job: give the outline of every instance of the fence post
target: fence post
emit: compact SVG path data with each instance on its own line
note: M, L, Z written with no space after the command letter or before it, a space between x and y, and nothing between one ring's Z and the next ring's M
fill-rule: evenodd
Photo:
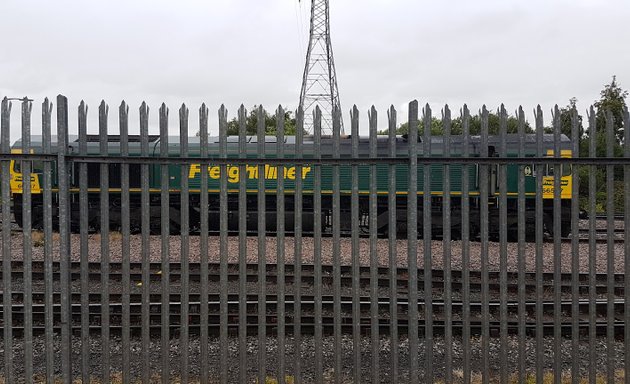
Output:
M170 334L169 325L170 299L169 297L170 269L170 194L169 166L166 162L159 165L160 173L160 210L161 270L162 275L161 284L161 306L162 310L161 317L161 361L162 383L167 384L170 380L170 342L169 338ZM168 119L169 111L164 102L159 109L159 128L160 134L159 145L160 157L165 158L169 157L169 140L168 135L169 117Z
M32 192L31 188L32 166L32 161L23 161L22 166L23 180L22 184L23 198L22 210L23 216L23 268L24 290L24 373L27 384L33 381L33 346L32 279L32 217ZM32 103L25 98L22 102L22 153L31 153L31 119Z
M390 314L391 318L390 325L390 336L392 340L398 340L398 299L397 295L392 293L397 291L398 286L397 281L398 274L397 273L397 218L396 211L397 207L396 184L396 165L391 163L388 167L388 200L387 205L389 213L388 222L388 252L390 288L391 295ZM397 152L396 143L396 137L397 115L395 108L391 105L388 114L388 136L389 140L388 151L389 157L394 158ZM397 384L398 380L398 343L391 343L391 373L392 383Z
M101 319L102 329L101 333L102 345L102 372L103 382L110 382L110 331L109 292L110 288L109 281L110 270L109 229L110 216L109 190L110 183L109 164L100 164L100 197L101 221L100 225L101 241L101 271L103 278L101 279L102 289L101 296L102 304ZM108 156L108 114L109 108L103 99L99 106L99 120L100 152L102 156Z
M258 296L259 300L258 327L258 380L263 384L266 380L266 363L267 359L266 354L266 293L266 249L265 234L266 228L265 175L264 171L265 167L264 163L259 163L258 168L258 191L257 196L258 230ZM258 159L265 159L265 112L262 106L259 106L257 110L257 155Z
M123 214L130 211L130 169L129 164L124 163L121 167L121 208L122 250L122 281L123 285L122 302L122 381L127 382L131 381L131 377L130 329L130 288L131 284L130 273L130 237L131 227L130 214ZM128 121L129 107L123 100L119 108L119 122L121 157L129 156L129 148Z
M53 275L52 266L53 262L52 245L52 162L48 161L43 164L43 202L44 206L43 215L43 225L45 241L44 245L45 275L44 279L46 296L45 303L45 333L46 355L46 380L52 383L54 375L54 362L53 327L54 323L53 316ZM52 105L46 97L42 105L42 120L43 154L52 154L51 142L52 110Z
M83 162L78 164L79 172L79 190L80 260L81 292L81 304L83 308L89 308L89 255L88 226L89 216L88 193L88 164ZM89 382L90 351L89 334L89 311L84 310L81 314L81 379L85 382ZM87 115L88 107L82 100L78 110L79 150L80 155L87 155Z
M188 384L189 361L188 357L189 351L189 288L189 241L190 223L189 200L190 202L188 176L189 164L181 164L180 175L181 190L180 221L181 255L180 254L181 272L181 286L182 290L181 301L181 327L180 340L182 357L181 370L181 383ZM179 111L180 129L180 156L185 159L189 156L188 149L188 122L189 110L183 103ZM168 182L167 184L168 189L170 189ZM207 301L207 297L202 300Z
M630 166L624 165L624 190L625 194L624 207L624 241L625 280L625 287L630 287L630 241L627 240L630 239ZM630 372L630 290L624 289L624 326L625 330L624 339L624 352L625 372ZM624 156L630 159L630 115L627 107L625 107L623 115L624 117Z
M431 245L432 231L432 207L431 184L431 171L432 165L429 163L422 164L423 182L423 203L422 207L423 215L423 222L422 226L423 230L424 286L425 340L425 382L434 382L433 361L433 321L432 282L433 278L432 271L432 249ZM426 103L423 113L423 158L430 158L432 151L431 140L432 112L430 106ZM417 195L412 198L417 199Z
M3 270L3 324L10 325L13 323L12 318L11 294L12 290L11 281L11 228L10 185L9 178L3 176L1 189L2 197L2 248ZM6 97L2 100L1 109L1 141L0 145L3 153L10 153L10 120L11 104ZM13 348L13 335L11 326L4 326L4 372L7 382L12 382L13 378L13 361L11 352ZM5 175L9 174L10 161L2 161L2 174Z
M409 163L409 175L407 211L408 273L408 309L409 315L408 326L410 370L409 378L411 382L419 382L418 343L418 277L417 259L418 255L417 250L418 242L417 238L418 232L418 199L417 194L418 190L418 166L417 162L418 158L418 116L418 102L414 100L409 104L408 121L409 132L408 139ZM393 264L390 268L397 268Z
M59 191L59 216L60 252L59 256L60 262L61 318L61 369L63 382L69 384L72 380L71 339L71 328L70 277L70 263L71 259L70 246L70 220L69 197L69 164L65 161L68 149L68 101L65 96L57 95L57 124L58 144L57 159Z

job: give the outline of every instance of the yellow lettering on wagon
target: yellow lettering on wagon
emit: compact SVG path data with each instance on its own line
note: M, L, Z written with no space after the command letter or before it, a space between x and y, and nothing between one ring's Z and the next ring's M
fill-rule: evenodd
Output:
M572 176L565 176L561 177L560 184L560 197L563 199L568 199L572 197ZM553 177L544 176L543 178L542 187L543 199L554 199L554 184L555 182Z
M191 164L190 168L189 169L189 179L195 178L196 174L198 174L201 172L200 168L200 164Z
M284 167L286 166L274 166L266 164L262 170L262 177L268 180L277 180L279 175L285 179L290 180L294 180L299 176L298 171L296 166ZM227 181L230 183L238 183L241 178L241 166L237 165L226 165ZM244 170L244 175L246 179L257 179L261 177L258 165L245 165ZM221 178L221 166L215 165L208 165L208 175L210 179L217 180ZM201 164L191 164L188 175L189 179L193 179L199 176L201 172ZM305 179L311 171L312 167L303 165L300 178Z
M209 176L212 179L219 179L220 177L220 167L216 166L214 167L210 167L208 168ZM193 178L194 178L194 176L190 177Z
M568 199L572 198L572 185L573 179L571 174L563 176L561 171L556 177L560 177L560 195L561 199ZM555 183L554 176L543 176L542 191L543 199L553 199L555 195L555 191L554 187ZM562 149L559 154L563 158L572 158L572 150ZM547 157L553 157L554 153L553 149L547 149ZM548 162L552 162L551 158Z

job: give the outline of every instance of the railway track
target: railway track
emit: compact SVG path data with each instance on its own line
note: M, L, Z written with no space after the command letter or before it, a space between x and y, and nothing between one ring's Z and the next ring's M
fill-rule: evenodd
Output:
M608 242L607 233L607 228L597 228L594 233L594 241L599 244ZM623 228L615 228L611 240L614 243L623 243L625 239L625 232ZM580 228L578 234L578 243L589 243L590 239L590 232L588 228ZM16 223L12 223L11 234L22 234L23 230L18 227ZM573 240L570 236L561 238L561 242L565 243L569 243ZM548 243L554 241L552 237L544 237L543 242ZM315 235L312 232L303 232L302 235L307 237ZM361 238L369 238L369 234L361 233L357 236ZM239 232L229 232L228 236L238 236ZM246 236L256 236L257 232L247 232ZM326 238L331 237L331 234L324 233L321 238ZM219 232L210 232L209 235L214 236L218 236ZM341 235L345 237L350 237L351 233L342 233ZM471 239L470 242L480 242L480 239ZM433 240L442 240L441 236L436 236ZM199 232L191 232L190 235L199 235ZM274 236L275 233L268 232L267 236ZM386 236L379 235L379 238L383 239L387 239ZM287 232L285 235L292 236L292 233ZM495 238L490 242L497 242ZM527 242L533 243L533 240Z
M571 318L566 318L560 323L553 323L553 314L557 306L553 301L530 301L522 303L527 315L523 325L530 336L541 330L545 335L553 333L554 328L561 327L563 333L569 335L573 324ZM597 334L606 334L609 323L604 317L610 304L616 313L622 312L626 301L618 299L611 303L602 299L592 302L582 299L577 302L580 314L579 327L581 333L594 326ZM311 296L301 296L301 313L295 313L295 297L289 294L285 298L285 316L286 332L291 334L299 322L303 334L313 334L315 329L315 298ZM390 298L379 298L376 304L380 315L375 319L369 315L372 303L368 297L361 297L359 303L361 316L358 320L360 324L362 333L369 334L373 320L377 322L380 334L390 334L392 323L389 315L392 304ZM462 317L464 304L460 301L453 301L450 305L453 317L449 324L443 315L446 303L441 300L434 300L430 303L434 314L432 325L434 332L443 333L448 325L456 333L461 333L465 324ZM142 314L143 305L139 295L130 295L131 302L126 313L129 317L131 334L139 335L143 329ZM149 327L152 334L159 334L162 330L162 303L159 296L151 295L146 305L149 309ZM249 336L259 332L258 295L246 295L245 300L247 312L245 321ZM277 332L279 320L277 308L278 300L276 295L266 295L265 329L271 336ZM219 295L211 294L208 298L209 315L207 321L209 331L217 336L222 325L219 311L221 306ZM335 299L331 296L323 296L320 301L322 306L322 329L325 334L333 334ZM230 294L226 303L228 320L223 325L231 332L237 332L239 325L239 308L241 296ZM170 314L168 327L172 337L176 335L182 325L181 310L182 302L171 293L168 308ZM188 321L186 325L190 331L199 332L201 325L201 303L197 294L190 295ZM84 327L94 333L100 332L103 307L91 297L88 309L88 321ZM354 320L352 316L353 300L349 297L340 297L339 302L341 310L342 332L351 333ZM120 302L111 302L108 308L110 331L117 332L122 331L123 307ZM82 313L85 307L79 302L81 295L73 295L73 302L70 306L70 327L73 332L80 332ZM45 323L46 309L43 303L34 303L32 307L33 331L36 335L46 331ZM398 334L406 334L409 327L408 311L410 303L404 299L397 299ZM484 304L480 302L471 302L469 323L472 334L480 334L482 330L481 310ZM517 314L519 303L514 300L504 303L508 311L507 325L509 333L516 333L520 324ZM499 313L502 303L491 300L487 305L490 315L488 327L493 334L498 334L500 327ZM24 306L15 303L12 307L13 332L24 332ZM52 305L53 331L60 331L61 305ZM624 320L614 319L611 323L616 337L623 337ZM421 301L417 305L421 318L418 323L419 331L423 334L426 321L421 317L428 303ZM573 303L570 299L559 302L562 312L570 313ZM535 313L539 305L543 309L543 323L535 322ZM586 319L591 310L595 311L597 319L593 324Z
M508 273L505 285L509 293L508 300L500 302L501 285L499 272L488 273L488 303L474 297L482 290L482 276L480 271L470 271L467 286L472 298L466 307L470 310L470 321L465 325L463 321L464 305L460 295L464 287L462 271L453 271L451 275L452 300L446 302L444 297L445 271L435 269L432 273L432 299L430 303L433 315L432 327L437 334L449 328L455 333L460 333L466 325L474 335L480 333L484 327L481 318L481 310L486 305L491 319L487 326L493 335L499 335L501 309L506 309L508 332L515 333L519 328L519 305L523 306L525 316L523 325L530 336L538 332L551 335L557 326L566 334L570 334L573 324L570 316L575 303L579 311L578 325L581 332L588 332L593 326L598 334L606 334L609 324L617 337L623 337L625 323L622 319L624 308L624 275L589 274L561 274L558 282L564 295L573 292L572 278L577 277L579 296L574 303L573 298L564 296L557 304L552 298L554 286L553 274L524 273L521 277L525 282L526 298L521 304L517 299L519 285L517 273ZM278 296L270 291L270 287L277 287L277 265L267 265L265 283L269 293L265 298L266 311L264 324L258 324L259 297L255 290L258 285L258 264L245 265L246 278L254 290L241 295L233 286L227 293L227 321L221 324L221 298L218 289L220 277L218 264L209 264L209 281L215 286L204 301L194 283L200 280L200 264L192 264L188 272L191 282L186 297L171 290L165 299L160 292L163 276L157 263L149 264L151 293L144 297L135 283L128 291L129 306L123 306L124 299L121 287L113 283L122 281L122 263L110 264L108 307L102 305L103 293L97 290L101 280L100 263L87 263L89 291L82 292L74 286L69 297L70 328L75 332L80 332L83 312L87 308L88 321L82 326L92 332L100 332L103 313L109 314L110 330L115 333L122 331L124 315L128 315L131 334L141 334L143 326L142 319L143 309L149 312L149 329L152 334L159 334L163 331L162 311L169 310L168 330L171 335L177 334L182 326L181 312L183 300L188 302L188 328L193 332L199 332L202 323L201 314L202 302L207 302L209 313L207 321L209 332L217 335L222 325L232 333L237 332L240 321L244 320L249 334L255 334L263 326L269 334L277 333L279 320ZM370 269L362 266L359 271L361 291L359 301L361 333L369 333L373 322L377 322L380 334L391 332L391 314L395 297L398 320L396 324L399 333L404 334L409 330L408 273L408 269L398 268L395 272L397 289L395 293L389 292L391 271L387 268L379 268L377 273L380 290L376 301L372 302L369 295ZM315 331L315 303L320 301L322 310L322 331L326 334L333 332L335 299L331 293L334 276L331 265L322 267L323 293L320 300L310 294L294 295L296 278L294 265L285 265L285 295L284 320L289 334L298 323L302 332L309 335ZM45 316L52 316L54 332L61 329L61 295L57 286L49 297L54 305L48 307L44 304L47 296L43 289L44 262L32 263L33 281L30 306L35 334L45 332ZM23 283L23 264L15 260L12 264L12 282L16 288L11 291L11 326L18 335L24 331L25 299L23 290L17 288ZM352 332L353 301L351 295L343 295L338 298L342 321L342 332ZM182 269L179 263L171 263L169 275L169 287L173 290L181 290ZM304 265L301 272L301 288L306 292L314 283L314 266ZM345 266L340 269L339 282L346 291L352 288L352 267ZM225 282L237 283L240 277L238 264L229 264ZM71 263L69 272L72 280L80 283L81 263ZM132 263L130 267L131 281L142 278L142 264ZM429 304L421 300L417 305L421 319L418 325L421 335L426 324L422 315ZM60 265L52 262L51 276L57 284L60 276ZM553 315L558 308L564 315L561 323L553 323ZM241 300L246 305L246 319L239 319ZM448 324L444 313L447 306L451 309L452 321ZM374 319L370 314L371 307L376 304L379 316ZM418 270L419 287L424 287L423 270ZM612 301L602 298L612 287L614 297ZM537 324L536 315L538 308L542 309L543 321ZM598 298L592 301L588 298L593 287ZM5 308L0 305L0 321L4 321ZM614 310L615 318L608 321L608 309ZM296 299L302 304L300 313L295 312ZM537 280L544 295L537 297ZM588 322L588 315L595 313L596 321ZM168 304L168 309L163 308L165 300ZM5 297L2 291L0 302ZM420 299L426 296L421 292Z
M625 275L600 273L594 275L594 283L588 273L578 273L577 278L579 292L586 295L593 286L597 295L608 292L610 282L612 282L615 295L623 295L625 290ZM540 283L547 294L552 293L555 286L555 275L551 272L546 272L539 275L535 272L521 273L526 293L533 294ZM396 268L394 274L397 280L396 284L398 293L407 293L409 281L409 272L407 268ZM483 276L480 270L468 271L468 281L467 286L470 291L481 292ZM446 278L444 270L431 270L433 294L443 291ZM353 280L353 266L341 266L338 277L341 287L351 288ZM315 267L311 265L301 265L300 283L310 285L315 285ZM176 286L182 281L182 268L180 263L169 263L169 285ZM113 282L123 282L123 263L109 263L108 281ZM499 294L501 288L500 271L489 271L487 288L489 292ZM129 263L129 278L133 285L138 285L143 279L142 263ZM453 270L450 274L451 290L460 291L464 288L464 270ZM506 288L509 293L516 294L520 286L519 272L507 272L506 277ZM89 280L97 282L102 280L101 263L90 262L85 264ZM33 261L31 265L32 281L43 281L46 274L44 261ZM392 271L386 267L379 267L377 271L378 287L389 288ZM324 264L321 268L322 286L330 286L334 283L335 277L333 266ZM164 280L161 263L149 263L148 268L150 281L155 283ZM259 275L259 264L245 264L245 280L250 283L258 283ZM213 283L221 283L221 265L217 263L208 263L208 282ZM287 263L284 267L284 278L286 286L291 286L297 283L297 277L295 265ZM574 274L562 273L559 278L560 288L563 293L572 293ZM359 286L367 289L371 283L371 267L358 267ZM278 279L278 264L267 264L265 270L265 284L276 284ZM227 264L226 282L238 282L241 277L239 264ZM187 276L191 282L201 282L201 266L197 263L190 263ZM24 275L24 266L22 261L11 261L11 274L13 279L22 279ZM69 272L70 281L81 281L81 262L71 262ZM53 281L59 281L61 274L59 262L52 262L50 271ZM424 287L424 270L418 269L418 287ZM0 263L0 283L3 269Z

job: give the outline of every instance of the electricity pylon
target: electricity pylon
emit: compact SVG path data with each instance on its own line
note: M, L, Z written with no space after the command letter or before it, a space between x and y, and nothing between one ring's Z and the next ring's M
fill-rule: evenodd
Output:
M331 135L333 128L333 110L336 106L341 113L341 109L330 35L329 12L329 0L311 0L310 35L300 96L300 104L304 112L304 129L313 134L313 112L318 105L321 110L321 135ZM343 133L343 123L341 119L341 133Z

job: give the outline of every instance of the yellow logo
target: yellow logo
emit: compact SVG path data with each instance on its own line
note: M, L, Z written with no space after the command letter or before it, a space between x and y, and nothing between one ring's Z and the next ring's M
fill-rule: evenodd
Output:
M15 160L11 160L10 165L10 188L12 193L18 194L22 194L24 188L23 181L23 177L22 173L16 173L14 169L15 165ZM31 175L30 186L31 184L31 193L38 194L42 192L39 182L39 177L34 171ZM12 149L10 153L22 153L21 149ZM32 149L30 153L33 153Z
M264 166L262 178L263 177L268 180L277 180L279 173L285 180L295 180L298 176L296 167L272 166L267 164ZM241 166L235 165L226 165L226 171L227 181L230 183L236 183L240 181L241 177ZM246 179L259 179L260 169L258 165L246 165L244 169ZM208 166L208 175L210 179L217 180L221 178L221 166ZM192 164L189 171L189 179L195 179L201 172L201 164ZM304 180L311 171L311 166L303 166L301 172L301 178Z

